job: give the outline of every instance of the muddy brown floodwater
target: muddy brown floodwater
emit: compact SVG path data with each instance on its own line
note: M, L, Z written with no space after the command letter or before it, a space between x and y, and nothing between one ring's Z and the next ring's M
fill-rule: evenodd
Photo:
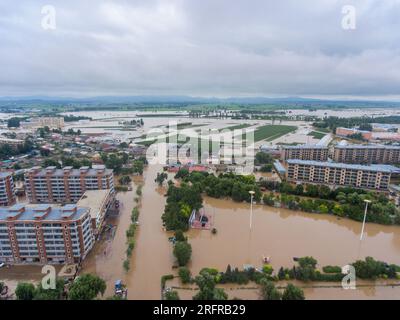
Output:
M391 263L400 264L400 228L396 226L386 226L367 223L363 243L359 241L361 223L332 216L298 212L259 205L254 205L252 230L249 226L250 205L245 203L236 203L230 200L223 200L204 197L204 208L212 214L217 234L213 235L210 231L189 230L188 237L193 249L192 260L189 265L193 274L197 274L203 267L212 267L224 271L227 265L242 268L244 264L250 264L261 268L263 256L270 256L272 266L276 269L281 266L290 267L294 265L293 257L312 256L318 260L320 267L324 265L343 265L368 256ZM161 166L150 166L145 170L142 200L139 221L140 225L136 234L136 245L131 260L131 270L127 273L123 270L122 263L125 258L126 242L125 232L130 222L130 213L133 207L134 191L117 195L123 204L117 231L113 242L99 244L85 262L84 272L95 272L106 279L108 285L107 296L112 294L113 284L116 279L121 279L128 285L128 299L160 299L160 279L162 275L176 273L172 267L174 260L172 253L172 246L168 239L171 234L163 230L161 218L165 204L165 188L160 188L154 181L156 174L161 171ZM305 288L306 298L313 299L362 299L383 298L400 299L400 287L381 287L363 287L357 290L344 290L340 288ZM227 286L226 290L231 298L258 299L258 294L253 285L249 285L249 289L243 290ZM191 290L180 290L181 298L190 299L195 292ZM179 280L175 279L170 285L180 286ZM323 286L327 284L313 283L312 285Z

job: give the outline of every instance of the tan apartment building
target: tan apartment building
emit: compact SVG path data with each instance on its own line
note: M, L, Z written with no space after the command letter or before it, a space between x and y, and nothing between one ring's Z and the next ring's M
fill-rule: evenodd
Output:
M0 262L11 263L39 263L43 264L52 263L77 263L85 258L94 245L94 238L91 223L89 208L78 207L75 205L67 205L63 207L59 207L47 204L33 205L18 204L7 208L0 208Z
M337 145L334 149L334 153L333 157L334 161L339 162L347 163L364 164L400 164L400 146L373 145Z
M14 148L18 148L19 146L23 146L25 142L24 140L16 139L12 139L1 137L0 140L0 145L8 145Z
M0 206L9 206L15 204L16 200L15 193L15 188L12 173L8 172L0 172Z
M78 201L87 190L97 190L110 189L114 194L114 178L112 169L106 169L104 165L93 165L93 168L85 167L78 169L74 169L71 167L65 167L61 169L56 169L56 167L48 167L44 169L37 167L31 168L25 175L25 185L28 198L31 203L74 203Z
M396 168L384 165L371 165L369 166L361 165L325 162L309 161L293 159L289 159L287 162L287 177L288 181L298 183L304 182L308 183L323 184L334 186L347 186L356 188L371 189L382 191L387 191L390 183L391 175Z
M115 197L115 193L110 189L105 189L103 190L87 190L82 196L76 204L79 207L86 207L90 208L91 222L92 228L95 236L97 236L101 231L104 225L106 215L110 208L114 205Z
M299 145L295 146L286 146L282 147L281 153L281 157L283 160L294 159L306 160L321 161L327 161L329 154L329 148L325 146L311 145Z
M25 129L35 129L45 127L47 126L51 129L61 129L65 126L64 119L63 117L36 117L38 118L33 118L29 121L23 122L21 122L21 127Z

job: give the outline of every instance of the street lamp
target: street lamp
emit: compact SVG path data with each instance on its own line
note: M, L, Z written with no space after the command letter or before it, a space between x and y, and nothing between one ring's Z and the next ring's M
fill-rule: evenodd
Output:
M364 202L366 203L365 208L365 210L364 215L362 228L360 237L360 241L362 240L365 226L367 211L369 202L370 204L371 202L372 201L365 199Z
M252 228L252 223L253 207L253 197L255 193L255 191L249 191L249 192L251 196L251 205L250 220L250 231Z

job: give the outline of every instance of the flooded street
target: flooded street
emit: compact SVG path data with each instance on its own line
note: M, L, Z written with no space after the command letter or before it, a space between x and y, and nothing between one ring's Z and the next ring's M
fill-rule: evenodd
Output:
M136 243L134 251L131 258L131 268L126 277L126 283L128 287L128 299L161 299L160 283L161 276L172 273L173 256L172 253L172 245L168 240L169 234L163 231L161 216L164 210L165 202L165 188L160 188L154 180L157 173L161 171L161 166L150 166L145 172L145 182L142 191L142 205L140 210L139 223L140 224L136 234Z
M134 206L135 188L133 190L128 192L121 192L117 194L117 198L120 202L120 215L117 217L107 221L109 224L116 225L115 235L113 240L104 239L97 242L94 248L83 262L81 274L84 273L94 273L103 278L107 284L107 288L104 297L108 297L114 295L114 284L116 280L120 279L125 282L126 273L123 268L123 262L125 259L127 245L126 242L126 231L129 226L131 212Z

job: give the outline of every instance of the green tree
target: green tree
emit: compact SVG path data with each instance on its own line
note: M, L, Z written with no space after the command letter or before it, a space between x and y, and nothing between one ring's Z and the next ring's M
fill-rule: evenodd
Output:
M165 294L165 299L168 300L180 300L179 295L177 291L171 290L172 291L167 291Z
M260 294L263 300L281 300L282 296L281 294L276 288L273 282L269 281L266 279L262 279L260 283L261 287L260 290Z
M61 169L61 164L57 161L53 159L49 158L51 159L45 159L42 165L42 167L46 168L47 167L54 166L59 169L60 167Z
M130 183L131 182L131 178L127 175L122 176L119 180L119 183L122 185L126 185Z
M54 289L45 289L43 288L41 283L38 284L35 291L34 300L60 300L62 297L64 290L64 280L60 279L57 279L56 284L56 288Z
M292 284L288 284L284 291L282 296L282 300L305 300L305 298L304 293L302 289L297 287Z
M187 242L179 241L175 244L173 252L174 256L177 258L179 266L185 266L189 261L191 257L192 252L192 248L190 244Z
M157 173L157 178L156 176L155 182L157 182L159 186L162 186L164 181L168 179L168 174L163 172L161 173Z
M74 282L70 285L68 297L71 300L92 300L96 298L99 294L103 295L106 289L106 284L104 280L99 277L95 275L89 274L85 274L76 278Z
M35 288L33 284L31 283L20 282L17 286L15 292L16 296L18 300L33 300L33 299L35 295Z
M133 163L133 172L138 174L141 175L143 174L144 167L144 163L140 160L135 160Z
M184 283L185 284L190 282L191 280L191 273L189 269L190 268L184 267L180 267L178 273L181 279L182 283Z
M195 278L195 282L199 288L199 292L192 298L195 300L227 300L227 294L221 289L215 287L215 279L213 275L209 274L210 273L204 270Z

